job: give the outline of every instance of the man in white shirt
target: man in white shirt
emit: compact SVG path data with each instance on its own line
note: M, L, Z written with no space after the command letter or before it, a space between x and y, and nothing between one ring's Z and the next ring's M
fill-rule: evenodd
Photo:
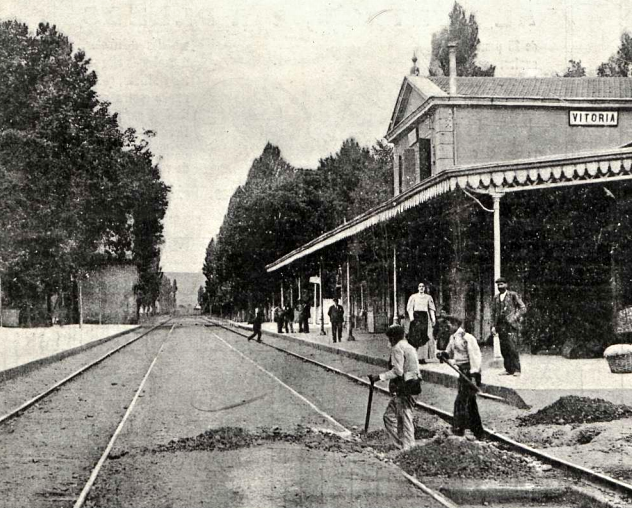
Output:
M415 444L413 417L413 409L415 402L413 396L404 394L404 383L409 380L420 379L418 355L415 348L410 345L404 337L405 332L403 327L399 325L394 325L389 327L386 333L391 345L391 352L389 362L390 370L378 375L369 375L369 379L373 382L381 380L389 380L389 390L392 394L392 398L388 405L383 417L385 428L397 446L401 449L406 450Z
M481 353L476 338L463 329L461 319L454 316L446 316L439 319L438 334L450 334L449 342L446 350L437 353L437 357L442 361L452 361L463 375L480 387L481 383ZM463 436L466 428L470 429L477 439L483 439L485 434L478 409L476 397L477 390L459 375L457 397L454 404L453 433L459 436Z

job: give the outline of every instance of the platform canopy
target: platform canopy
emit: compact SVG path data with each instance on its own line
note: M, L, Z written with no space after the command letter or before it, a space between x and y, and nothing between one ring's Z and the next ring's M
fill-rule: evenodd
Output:
M268 273L277 270L337 242L352 236L379 223L385 222L408 209L419 205L441 195L459 190L493 194L595 183L600 184L623 180L632 180L632 147L628 147L566 155L552 156L498 163L489 163L455 167L435 175L425 180L351 220L323 234L266 266Z

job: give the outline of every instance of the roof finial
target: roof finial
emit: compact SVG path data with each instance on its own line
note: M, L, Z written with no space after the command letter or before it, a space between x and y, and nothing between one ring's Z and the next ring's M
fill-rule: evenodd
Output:
M420 71L416 64L417 61L416 52L413 53L413 57L412 59L413 65L410 70L410 75L413 76L419 76L420 72Z

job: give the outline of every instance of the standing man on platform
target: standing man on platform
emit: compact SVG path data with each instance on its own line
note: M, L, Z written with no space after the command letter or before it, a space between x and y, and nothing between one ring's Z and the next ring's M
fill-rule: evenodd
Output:
M338 298L334 298L334 304L329 308L328 313L330 320L332 328L332 332L333 342L335 343L339 341L342 342L342 330L344 319L344 308L337 302L339 302Z
M519 352L519 337L522 317L526 312L526 307L520 297L516 292L508 290L506 280L503 276L495 281L499 292L494 296L492 304L492 334L498 334L499 338L501 353L503 357L505 371L500 375L506 375L521 376L521 371Z
M311 316L310 307L309 301L306 299L303 303L299 315L299 332L305 333L309 333L309 320Z
M288 303L285 308L284 313L284 325L285 333L294 333L294 326L293 328L295 313L294 315L294 310L290 304Z

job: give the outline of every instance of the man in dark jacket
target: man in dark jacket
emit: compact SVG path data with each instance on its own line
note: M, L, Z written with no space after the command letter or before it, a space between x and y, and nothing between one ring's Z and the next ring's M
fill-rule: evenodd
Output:
M305 333L309 333L309 319L311 316L309 301L306 300L303 304L299 316L299 332Z
M519 336L522 316L526 313L526 307L520 297L516 292L507 290L506 278L500 277L495 281L499 292L493 297L492 308L492 334L498 334L500 343L501 353L503 357L505 370L502 374L509 375L520 376L521 372L519 353Z
M285 333L294 333L293 324L295 315L294 310L290 304L286 304L284 312L284 325Z
M342 330L344 319L344 308L337 302L339 301L336 297L334 300L334 304L329 308L328 313L330 320L332 328L332 332L333 342L335 343L342 340Z
M257 341L261 342L262 333L263 311L256 307L255 311L255 315L253 321L253 334L248 337L248 341L252 340L256 336L258 336Z

